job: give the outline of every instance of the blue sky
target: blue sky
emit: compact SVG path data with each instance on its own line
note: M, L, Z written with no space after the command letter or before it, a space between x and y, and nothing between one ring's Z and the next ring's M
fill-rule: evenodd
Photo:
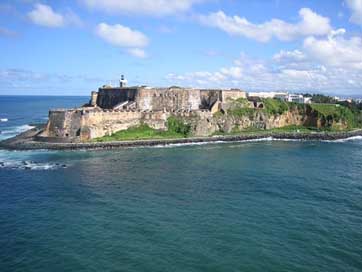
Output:
M0 94L16 94L87 95L101 85L111 83L115 84L121 73L125 75L131 85L214 87L232 88L236 87L251 91L287 90L293 92L319 92L345 96L362 94L362 0L297 1L291 0L255 0L251 1L223 0L89 0L64 1L1 0L0 8Z

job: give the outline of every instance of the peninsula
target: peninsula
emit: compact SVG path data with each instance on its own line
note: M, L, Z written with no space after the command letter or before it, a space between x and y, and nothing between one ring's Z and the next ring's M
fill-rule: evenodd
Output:
M16 137L0 142L0 147L15 149L30 149L41 148L56 149L97 148L195 142L216 141L234 141L268 137L300 139L325 139L330 140L362 135L362 116L361 105L354 101L345 101L335 98L330 98L323 102L324 96L318 96L290 94L286 92L271 92L249 93L239 89L206 89L184 88L175 86L167 88L156 88L145 86L128 87L123 75L117 87L106 85L91 93L90 101L79 108L69 109L50 109L47 125L39 126Z

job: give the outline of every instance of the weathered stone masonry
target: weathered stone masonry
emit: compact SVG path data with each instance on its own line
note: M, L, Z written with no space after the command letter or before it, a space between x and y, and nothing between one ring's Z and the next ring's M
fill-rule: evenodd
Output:
M205 90L177 88L121 87L117 88L103 87L96 92L92 92L89 106L76 109L69 109L51 110L49 113L49 119L47 128L41 136L52 138L56 138L69 139L69 141L82 141L100 137L144 123L155 129L167 129L166 124L168 116L174 115L194 120L194 128L199 136L206 134L206 129L201 128L198 124L204 124L212 118L211 110L214 105L230 98L235 99L241 97L246 98L246 92L239 90Z

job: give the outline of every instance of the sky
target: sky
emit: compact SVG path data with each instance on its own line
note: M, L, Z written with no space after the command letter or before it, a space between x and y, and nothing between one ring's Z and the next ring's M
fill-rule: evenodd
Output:
M200 88L238 88L248 91L279 91L319 93L344 96L362 96L362 0L214 0L53 0L0 0L0 95L85 95L105 84L117 85L121 74L125 75L130 85L169 86L173 85Z

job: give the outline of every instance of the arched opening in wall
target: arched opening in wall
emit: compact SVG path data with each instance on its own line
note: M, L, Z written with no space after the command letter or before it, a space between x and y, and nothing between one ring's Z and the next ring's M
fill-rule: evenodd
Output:
M257 102L255 101L253 102L254 108L257 108Z
M67 133L64 135L67 137L69 137L69 134Z
M76 136L79 137L81 133L81 130L79 128L76 132Z
M262 104L259 104L258 108L261 109L265 108L263 107L265 106L261 103Z

